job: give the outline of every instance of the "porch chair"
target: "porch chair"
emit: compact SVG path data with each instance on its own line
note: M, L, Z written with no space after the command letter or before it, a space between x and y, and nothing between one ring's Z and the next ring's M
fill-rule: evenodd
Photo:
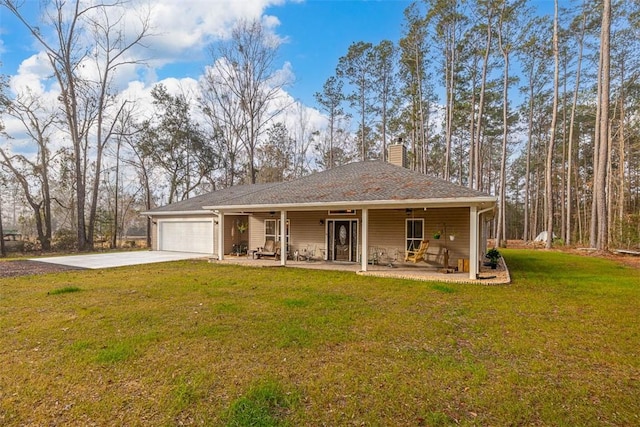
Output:
M265 241L264 246L259 248L253 253L254 257L259 259L264 256L272 256L276 259L278 259L280 255L280 243L269 239Z
M425 256L427 250L429 246L429 240L423 240L420 244L419 248L416 250L407 250L405 254L405 262L411 262L415 264L419 261L426 261Z

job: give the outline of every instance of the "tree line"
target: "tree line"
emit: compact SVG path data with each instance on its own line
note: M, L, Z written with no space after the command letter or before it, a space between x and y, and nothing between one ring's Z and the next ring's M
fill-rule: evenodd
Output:
M45 53L60 95L51 103L28 86L9 96L7 75L2 80L2 115L21 125L20 132L37 150L30 156L12 148L9 132L0 149L4 193L13 191L27 210L24 217L45 250L51 248L55 230L72 230L78 250L92 249L97 236L116 246L118 236L137 221L137 212L216 189L246 183L287 180L356 160L386 159L388 145L402 140L407 145L411 169L498 196L499 201L491 232L499 245L509 239L531 240L541 231L548 231L547 246L553 241L606 249L612 246L636 247L640 242L640 142L638 138L638 54L640 7L634 2L591 1L554 3L551 11L535 10L527 0L421 0L405 8L400 41L353 42L315 95L316 107L326 118L326 126L316 127L309 116L310 110L285 94L291 77L277 62L280 40L258 21L239 21L228 38L211 43L208 51L210 60L196 87L177 91L159 83L152 89L152 106L146 106L117 85L117 75L145 64L138 54L154 34L149 10L138 10L134 27L125 2L101 4L52 0L41 22L29 22L21 5L14 0L0 0L0 5L20 20Z

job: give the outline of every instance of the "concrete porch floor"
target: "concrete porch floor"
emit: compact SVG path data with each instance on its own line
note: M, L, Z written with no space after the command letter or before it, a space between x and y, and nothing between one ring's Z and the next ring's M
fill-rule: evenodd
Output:
M490 285L508 284L512 281L504 259L501 258L497 269L493 270L488 267L481 267L477 280L470 279L468 273L459 272L445 273L441 269L425 265L424 263L411 264L394 262L393 267L382 264L368 265L366 272L361 271L361 265L357 263L332 262L320 260L305 261L286 260L286 267L297 268L340 271L350 271L360 275L427 281L431 281L455 283L464 283ZM249 267L281 267L280 260L268 259L253 259L247 256L226 255L224 260L210 259L211 263L242 265Z

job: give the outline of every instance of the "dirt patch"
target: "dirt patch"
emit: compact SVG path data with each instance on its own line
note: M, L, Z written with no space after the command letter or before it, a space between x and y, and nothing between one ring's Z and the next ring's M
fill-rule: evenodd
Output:
M15 277L19 276L43 274L55 273L73 270L77 270L80 268L69 266L59 265L28 260L12 260L0 262L0 278Z

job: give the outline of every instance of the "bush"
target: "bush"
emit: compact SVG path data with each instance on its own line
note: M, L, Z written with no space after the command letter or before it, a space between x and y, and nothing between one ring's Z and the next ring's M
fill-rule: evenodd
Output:
M59 229L55 234L53 239L52 244L53 249L66 251L71 250L77 250L77 235L75 231L68 229Z

